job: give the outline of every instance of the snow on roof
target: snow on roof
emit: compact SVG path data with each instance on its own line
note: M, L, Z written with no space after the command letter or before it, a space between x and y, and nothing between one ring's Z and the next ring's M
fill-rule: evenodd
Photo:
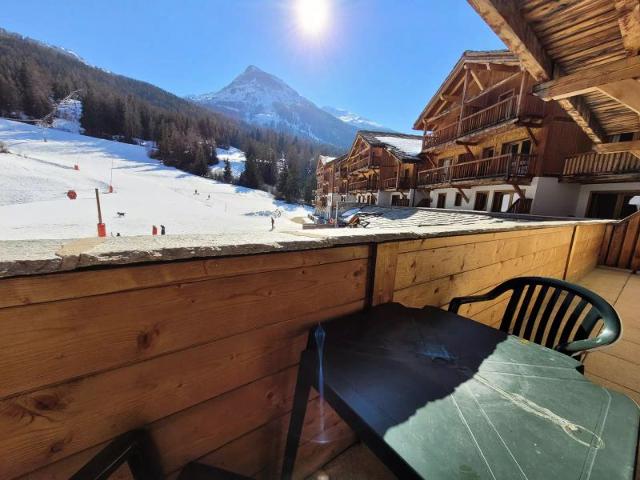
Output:
M420 154L422 149L422 137L412 138L408 138L385 136L377 136L376 138L380 141L384 143L388 144L392 146L406 154L412 156L416 156Z
M400 160L411 161L415 161L420 160L418 156L422 149L422 143L423 137L420 135L413 135L390 132L372 131L359 131L358 134L368 142L372 146L382 147L386 149L394 155Z
M326 165L334 161L336 157L335 157L320 155L319 157L319 161L324 165Z

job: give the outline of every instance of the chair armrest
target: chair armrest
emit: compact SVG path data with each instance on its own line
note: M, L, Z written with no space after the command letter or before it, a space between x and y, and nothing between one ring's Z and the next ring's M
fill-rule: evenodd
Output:
M450 301L448 311L453 313L457 313L460 306L464 304L481 302L495 299L501 295L507 290L501 285L484 294L480 295L473 296L459 297L454 298Z
M571 356L575 356L604 347L609 346L618 341L622 333L622 327L620 321L616 318L618 320L617 329L615 325L606 325L600 333L594 338L589 338L580 340L576 340L556 346L556 350Z

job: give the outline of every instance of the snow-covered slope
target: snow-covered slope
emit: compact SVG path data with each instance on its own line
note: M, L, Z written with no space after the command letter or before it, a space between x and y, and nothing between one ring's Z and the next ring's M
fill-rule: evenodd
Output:
M253 66L249 66L244 72L237 77L228 85L218 92L187 97L191 100L203 106L226 114L250 123L268 127L284 132L302 136L317 141L343 147L348 146L353 140L356 128L338 119L299 94L282 80Z
M276 222L277 230L295 230L302 227L291 218L306 217L308 210L302 207L278 202L268 193L220 183L167 167L148 157L144 147L109 141L51 129L46 132L47 142L43 141L42 132L38 127L0 119L0 139L12 153L0 155L0 239L69 238L96 236L97 215L94 188L101 192L103 218L109 234L134 235L149 235L153 225L165 225L168 234L268 231L271 227L269 216L277 209L283 214ZM67 199L66 192L74 189L79 197L75 200ZM106 193L112 181L114 193ZM125 217L118 216L117 212L125 212ZM76 163L80 170L73 170Z
M330 106L324 106L323 110L329 113L345 123L346 123L355 127L359 130L380 131L394 131L378 123L357 114L344 109L335 108Z
M239 177L245 169L246 158L244 152L234 147L230 147L229 149L217 148L216 153L219 163L210 169L213 174L224 174L224 160L229 160L230 165L233 177Z

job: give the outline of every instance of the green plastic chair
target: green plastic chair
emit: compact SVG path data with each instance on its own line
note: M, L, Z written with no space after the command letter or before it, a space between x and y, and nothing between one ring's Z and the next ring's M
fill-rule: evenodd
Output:
M615 309L604 299L595 293L583 287L558 279L542 277L521 277L508 280L483 295L453 298L449 305L449 311L457 313L461 305L492 300L510 291L512 293L499 327L503 331L559 351L571 356L579 356L588 351L610 345L620 338L622 331L621 321ZM603 322L603 327L595 337L591 338L600 318ZM577 298L577 303L571 307ZM536 321L541 314L540 321Z

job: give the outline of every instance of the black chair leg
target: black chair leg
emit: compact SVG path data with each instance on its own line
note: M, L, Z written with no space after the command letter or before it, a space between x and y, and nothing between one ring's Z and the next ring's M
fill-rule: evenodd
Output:
M290 421L285 449L282 473L282 480L291 480L304 422L310 390L313 383L314 376L316 369L316 362L311 352L305 349L301 356Z

